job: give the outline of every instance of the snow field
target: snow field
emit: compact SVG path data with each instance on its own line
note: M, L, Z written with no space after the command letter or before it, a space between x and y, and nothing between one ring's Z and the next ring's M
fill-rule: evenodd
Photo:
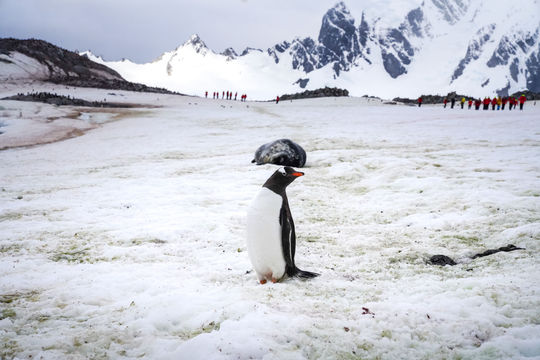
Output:
M0 358L58 358L264 359L399 359L406 358L493 359L540 358L539 236L539 108L528 102L524 111L500 112L384 105L358 98L333 98L275 103L249 103L122 93L124 101L160 104L164 107L144 109L99 126L81 136L41 146L0 151L2 167L0 197ZM249 202L277 166L250 164L254 151L262 144L285 136L300 144L307 152L306 174L287 189L298 237L296 261L300 268L323 274L312 281L289 279L277 284L259 285L249 263L245 242L245 216ZM527 250L496 254L471 261L467 256L511 243ZM436 267L425 263L434 254L445 254L461 262L456 266ZM96 90L78 89L76 96L90 99L108 96ZM29 104L1 101L2 108L25 108ZM17 135L10 124L1 130Z

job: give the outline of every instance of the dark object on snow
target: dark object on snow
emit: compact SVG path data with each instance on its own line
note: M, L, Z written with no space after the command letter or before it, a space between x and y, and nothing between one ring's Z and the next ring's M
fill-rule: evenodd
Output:
M508 246L497 248L499 249L491 249L486 251L482 253L479 253L473 256L472 259L477 259L475 258L483 257L494 254L500 252L508 252L516 250L524 250L524 248L519 248L512 244L506 245Z
M131 104L97 101L89 101L68 96L59 95L46 92L41 92L39 93L32 93L22 94L22 93L8 97L2 98L0 100L12 100L34 102L41 102L59 106L74 106L95 107L118 108L128 108L135 107L135 105Z
M442 266L449 265L456 265L456 263L454 260L447 256L443 255L434 255L429 259L429 263L433 265L438 265Z
M449 103L453 99L460 99L464 97L465 99L474 98L471 96L462 94L458 94L455 92L451 92L444 96L440 95L421 95L424 104L442 104L444 101L444 99L448 99ZM401 98L397 97L392 100L394 101L403 103L413 105L418 103L417 99Z
M281 100L292 100L309 98L330 97L340 97L344 96L347 97L349 93L348 90L334 87L335 88L324 87L326 88L321 88L314 90L306 90L301 93L289 94L285 94L280 97Z
M9 58L11 54L17 52L25 55L43 64L46 69L45 73L40 80L70 86L108 89L169 94L177 94L168 90L159 88L151 87L141 84L129 82L122 78L120 74L104 65L95 62L89 59L86 55L82 55L59 47L45 41L34 39L22 40L11 38L0 38L0 54L5 54ZM8 64L14 62L3 57L2 62Z
M516 250L526 250L523 248L519 248L512 244L508 245L497 249L491 249L481 253L476 254L470 258L474 259L487 256L500 252L508 252ZM455 265L457 264L454 260L447 256L443 255L435 255L430 258L428 262L433 265L438 265L442 266L449 265Z
M289 139L280 139L260 146L255 153L255 156L252 162L258 165L269 163L277 165L297 167L303 167L306 162L306 153L302 147Z

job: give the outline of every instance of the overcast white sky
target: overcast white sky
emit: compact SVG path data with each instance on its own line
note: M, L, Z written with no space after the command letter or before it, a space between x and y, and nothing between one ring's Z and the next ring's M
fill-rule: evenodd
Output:
M137 62L151 61L164 52L172 50L186 41L192 34L197 33L212 50L219 52L231 46L239 53L247 46L265 49L285 40L291 40L297 36L318 36L322 18L326 11L336 4L338 0L133 0L0 0L0 37L39 38L70 50L88 50L109 60L118 60L125 57Z

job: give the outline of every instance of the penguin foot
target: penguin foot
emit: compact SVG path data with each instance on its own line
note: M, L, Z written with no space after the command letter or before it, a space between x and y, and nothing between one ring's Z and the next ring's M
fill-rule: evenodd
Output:
M278 280L276 278L272 277L271 279L272 283L277 283Z
M267 281L266 279L262 279L261 281L260 279L260 284L264 285L265 283L266 285Z

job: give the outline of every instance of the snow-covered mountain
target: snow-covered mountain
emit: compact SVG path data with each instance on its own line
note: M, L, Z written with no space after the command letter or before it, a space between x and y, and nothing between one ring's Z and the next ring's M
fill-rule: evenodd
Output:
M128 60L117 62L105 61L89 52L84 53L91 59L111 67L128 80L198 95L208 92L227 90L249 93L250 98L269 99L279 94L328 86L347 88L351 94L359 96L366 94L384 97L405 96L411 97L424 93L445 93L452 91L479 96L508 93L525 89L540 92L540 5L538 0L525 0L512 4L498 0L386 0L375 2L365 0L354 3L355 16L344 2L339 2L324 14L318 38L295 38L290 41L284 41L266 50L247 48L239 55L232 47L221 53L212 52L196 34L172 52L165 53L151 63L136 64Z

